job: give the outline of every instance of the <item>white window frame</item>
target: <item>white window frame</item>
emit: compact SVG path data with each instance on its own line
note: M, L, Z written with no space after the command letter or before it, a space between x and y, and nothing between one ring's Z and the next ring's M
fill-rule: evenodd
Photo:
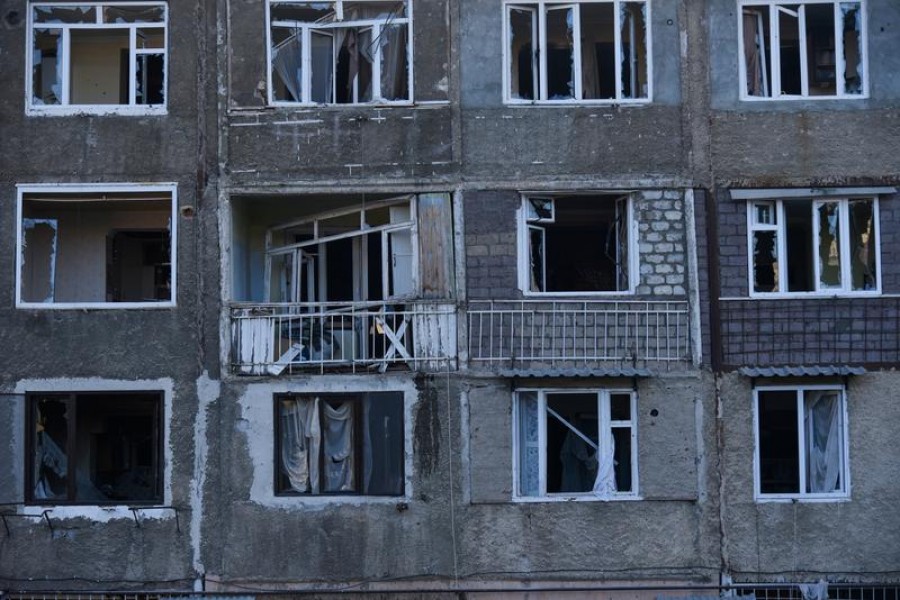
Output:
M50 310L81 309L157 309L175 308L177 304L177 250L178 246L177 231L178 204L177 195L177 183L160 183L150 184L131 183L127 184L17 184L16 224L15 281L15 308ZM95 193L99 195L132 192L157 192L171 195L170 228L170 254L171 270L170 275L171 295L169 301L151 302L66 302L40 303L23 301L21 297L24 231L23 230L23 206L24 196L30 194L52 194L57 195ZM73 204L82 200L74 197Z
M782 100L806 100L865 99L869 97L868 24L866 0L739 0L737 14L739 90L740 100L768 102ZM842 18L840 6L842 2L858 2L860 6L860 69L863 74L862 86L859 94L850 94L843 90L842 75L844 68L844 54L835 51L835 95L809 95L809 72L807 64L807 48L805 6L811 4L833 4L835 19L835 50L843 47L843 37ZM771 94L767 96L754 96L747 93L747 79L743 33L743 17L745 7L769 7L769 20L770 40L769 47L764 50L769 55L772 67L771 80ZM801 61L801 95L781 94L781 79L780 66L779 6L800 4L798 13Z
M627 273L628 281L628 289L605 291L532 291L530 283L531 276L530 267L530 231L533 225L555 222L556 212L555 203L556 199L563 199L577 196L582 194L528 193L522 195L519 209L517 211L517 253L518 287L525 297L574 297L595 296L600 297L611 296L634 295L639 278L638 227L635 219L634 196L629 194L620 194L627 197L628 247ZM551 200L551 218L535 220L529 218L529 203L531 199ZM607 195L603 191L596 195ZM544 253L543 260L547 261Z
M653 102L652 8L652 0L503 0L503 60L502 65L503 103L515 106L548 105L573 105L646 104ZM547 82L546 53L542 51L546 44L541 42L546 39L546 15L548 10L576 7L582 4L613 4L614 18L615 80L616 97L605 99L582 99L583 87L581 56L580 10L573 10L573 65L575 98L547 100ZM619 6L628 2L641 2L645 3L646 40L647 98L623 98L621 87L622 67L622 53L620 11ZM536 96L534 100L512 98L510 85L510 14L512 9L536 10L534 31L537 54L539 81L535 81Z
M266 247L264 292L267 299L271 298L271 278L272 258L278 255L293 254L293 272L292 279L295 287L308 284L300 281L302 254L303 250L310 248L317 249L328 242L349 238L354 238L380 232L382 252L382 294L385 302L414 298L420 294L417 214L415 197L395 198L369 204L362 208L356 207L340 209L316 214L312 216L280 224L266 231ZM411 261L411 293L406 295L390 295L387 273L391 269L388 238L393 234L402 231L410 231L412 256ZM406 207L409 211L409 220L372 227L366 224L366 211L386 207ZM360 229L334 235L319 235L319 221L356 213L360 216ZM290 244L274 244L273 237L277 232L305 224L313 224L314 235L312 240ZM319 259L322 263L317 263L320 291L324 291L325 263L328 255L324 255ZM316 302L328 302L324 299L316 298ZM296 288L291 294L297 297ZM367 272L362 275L367 278Z
M618 388L520 388L513 391L512 431L513 501L522 502L591 501L626 500L640 500L638 462L638 430L637 393L634 389ZM622 428L628 427L631 431L631 457L632 491L620 492L599 496L592 492L570 493L547 493L546 437L547 433L547 396L558 394L596 394L598 414L598 435L605 432L609 436L613 427ZM538 407L538 424L540 468L539 478L539 496L520 496L519 473L520 449L520 393L537 393ZM630 407L630 419L626 421L610 420L610 397L615 394L629 395L631 400Z
M843 385L815 384L813 385L774 385L758 386L753 388L753 408L754 458L753 470L754 476L754 500L759 503L770 502L802 501L823 502L849 500L851 491L849 449L849 434L846 389ZM759 393L765 391L791 391L796 392L799 470L798 493L761 493L761 479L759 403ZM836 391L841 405L839 412L841 438L841 469L840 478L842 490L826 493L814 493L806 492L806 469L807 459L805 445L806 434L804 423L805 414L804 395L805 391Z
M850 196L846 197L803 198L810 204L810 218L813 229L813 262L815 291L787 291L787 236L785 212L783 199L750 200L747 204L747 224L748 290L750 298L787 298L810 297L868 297L880 295L882 286L879 204L877 196ZM876 290L851 290L851 255L849 225L849 204L850 200L870 200L873 204L873 219L875 242L873 246L875 256ZM815 217L816 208L824 203L837 203L840 207L839 227L842 288L820 288L820 263L814 250L818 236L818 221ZM754 269L753 240L754 232L775 231L777 240L778 292L758 292L754 290ZM770 205L777 224L763 224L755 222L756 217L754 208L759 205Z
M331 29L372 27L372 40L378 39L384 21L380 19L363 19L352 21L343 21L343 5L345 0L327 0L318 3L334 4L338 20L331 23L318 24L296 21L273 21L271 17L271 5L275 3L282 4L308 4L310 0L266 0L266 28L267 100L269 105L278 107L323 106L335 107L376 105L383 106L409 106L414 104L414 54L413 31L413 0L395 0L406 4L407 16L391 19L391 25L407 25L407 36L408 100L386 100L381 97L381 46L377 44L377 55L372 66L372 100L368 102L336 103L317 103L312 100L312 69L311 36L314 31L328 36ZM278 101L273 98L272 63L272 26L292 27L300 30L302 50L302 80L301 92L302 100L298 102ZM332 67L333 71L337 68L336 51ZM376 2L385 0L353 0L357 2ZM336 85L336 78L332 76L332 85Z
M73 7L72 2L39 2L28 5L26 46L25 95L26 115L71 115L76 114L161 115L167 114L169 57L168 2L150 1L137 3L116 1L100 2L78 2L75 6L95 7L97 22L93 23L60 23L34 24L34 13L37 7ZM70 89L71 55L70 42L72 29L87 30L127 30L129 34L129 104L69 104ZM58 105L33 104L33 54L35 29L62 29L62 49L65 59L60 66L62 96ZM163 55L163 103L158 105L137 104L135 76L138 55ZM159 23L103 23L102 16L104 7L137 7L158 7L163 9L163 21ZM163 29L164 48L137 48L137 29Z

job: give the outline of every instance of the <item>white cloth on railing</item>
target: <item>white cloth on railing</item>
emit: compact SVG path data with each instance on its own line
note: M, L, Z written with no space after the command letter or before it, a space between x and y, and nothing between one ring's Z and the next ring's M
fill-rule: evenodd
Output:
M273 321L272 317L249 317L238 319L239 358L240 372L244 373L257 374L263 373L267 365L272 364L274 357L274 342Z

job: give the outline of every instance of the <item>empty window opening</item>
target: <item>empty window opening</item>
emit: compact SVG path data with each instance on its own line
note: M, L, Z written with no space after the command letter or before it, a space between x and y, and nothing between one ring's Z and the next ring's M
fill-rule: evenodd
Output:
M60 110L66 106L101 110L105 107L139 107L143 110L164 110L166 80L166 6L158 2L127 6L87 3L69 7L46 4L32 5L30 36L32 80L29 109L41 111Z
M24 193L21 201L19 285L19 304L28 306L77 305L149 305L173 302L173 237L171 229L173 206L172 191L159 192L59 193Z
M750 205L750 236L752 263L752 291L756 294L787 292L791 293L840 292L877 292L879 288L879 259L877 203L876 199L859 199L809 200L802 199L755 202Z
M587 196L531 197L523 198L522 211L525 216L525 251L523 263L524 289L531 292L618 292L630 290L629 260L631 255L630 216L630 202L628 197L604 195Z
M810 386L810 388L760 389L756 390L758 467L757 488L761 497L794 497L847 495L847 466L845 450L845 426L844 393L842 389Z
M741 42L743 49L743 95L756 98L839 96L860 97L864 92L863 19L862 2L808 2L791 3L767 2L746 2L742 4L742 22Z
M118 393L37 393L29 395L29 450L27 454L29 481L27 497L28 502L46 504L115 504L158 503L162 501L162 398L159 392L122 392Z
M410 17L408 0L400 1L365 0L355 1L303 2L269 0L270 103L340 104L408 102L412 99L410 70L411 64Z
M398 392L361 394L281 395L276 397L276 416L277 462L275 484L277 494L401 496L404 492L405 432L403 394Z
M517 497L536 497L552 495L633 495L636 490L636 460L635 393L626 391L563 391L523 390L516 393Z
M646 1L595 0L576 4L560 2L541 2L508 4L506 14L508 38L507 97L509 101L611 101L648 100L650 96L648 51L649 43Z

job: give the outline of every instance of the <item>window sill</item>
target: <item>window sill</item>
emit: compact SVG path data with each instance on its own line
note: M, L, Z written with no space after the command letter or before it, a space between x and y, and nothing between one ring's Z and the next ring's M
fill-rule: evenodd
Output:
M739 101L755 103L757 102L766 103L785 101L789 102L804 101L841 100L865 100L869 98L868 93L862 94L828 95L795 96L793 95L786 95L775 97L741 96Z
M45 512L54 520L76 519L80 518L98 522L108 522L114 520L135 520L134 511L140 513L141 519L165 520L177 518L176 509L170 506L166 506L161 503L150 503L152 504L110 505L84 504L80 505L38 504L23 504L17 513L25 516L37 518L43 517Z
M164 116L168 114L167 106L140 106L118 105L74 105L66 106L52 105L36 106L28 105L25 112L26 116L77 116L81 115L98 116Z
M883 296L879 289L878 291L846 292L833 292L829 293L817 292L771 293L751 293L748 298L742 298L740 299L761 300L803 300L807 299L816 300L828 300L842 298L878 298ZM723 300L732 298L719 298Z
M589 298L634 297L636 294L634 290L581 292L575 291L568 292L564 291L544 292L537 292L520 290L525 298L536 299L573 298L581 298L585 297Z
M166 302L130 302L108 303L95 303L87 302L81 303L77 302L71 303L35 303L17 302L16 309L44 310L107 310L150 309L165 309L176 308L176 303L172 301Z
M375 109L388 108L409 108L417 105L416 101L399 101L397 102L376 102L354 103L304 103L274 102L267 105L268 108L279 109L337 109L341 110L350 109L371 108Z
M761 504L770 503L832 503L850 502L851 499L849 494L840 493L842 494L820 495L756 495L754 498L755 503Z
M619 494L608 496L598 496L590 494L568 495L563 494L531 497L512 497L512 503L538 503L583 502L599 502L640 501L644 499L636 494Z
M604 107L627 106L644 106L652 104L652 99L648 98L642 98L638 99L628 99L576 100L572 99L568 100L542 100L538 101L507 99L503 102L504 106L513 108L532 107Z

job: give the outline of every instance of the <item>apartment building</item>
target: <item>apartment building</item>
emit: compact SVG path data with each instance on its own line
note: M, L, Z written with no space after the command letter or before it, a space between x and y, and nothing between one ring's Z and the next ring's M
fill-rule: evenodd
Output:
M897 593L900 536L892 507L897 461L882 447L899 415L891 397L900 347L896 235L900 98L900 8L891 0L579 0L339 0L15 1L3 8L2 140L0 222L8 234L0 252L0 311L4 315L0 461L0 590L18 598L93 591L162 595L366 594L488 597L764 595L768 598L883 598Z

